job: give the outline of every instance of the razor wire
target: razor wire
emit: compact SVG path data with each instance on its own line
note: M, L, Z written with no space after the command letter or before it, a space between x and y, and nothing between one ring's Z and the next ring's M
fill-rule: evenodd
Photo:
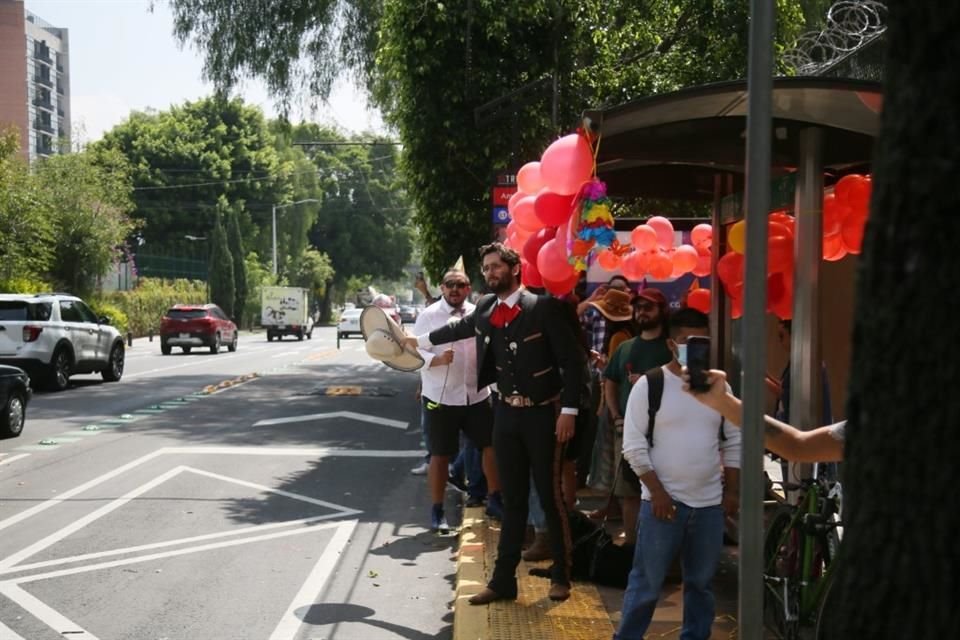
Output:
M798 39L794 47L783 54L784 61L794 69L798 75L817 75L880 36L886 29L887 6L883 0L840 0L830 7L827 14L827 23L824 29L803 34Z

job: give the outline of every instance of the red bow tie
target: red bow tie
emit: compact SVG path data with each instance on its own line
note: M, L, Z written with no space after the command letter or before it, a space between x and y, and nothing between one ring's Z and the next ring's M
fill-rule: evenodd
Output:
M520 312L519 305L512 306L505 303L499 303L492 313L490 319L491 325L498 328L503 328L509 323L513 321Z

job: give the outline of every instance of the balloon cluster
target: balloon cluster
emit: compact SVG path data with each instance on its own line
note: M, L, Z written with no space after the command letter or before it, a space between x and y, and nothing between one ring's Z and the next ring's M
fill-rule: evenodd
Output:
M870 177L853 174L839 180L831 193L826 195L823 202L823 259L829 261L840 260L848 254L857 254L861 252L865 225L868 214L871 191ZM794 242L795 218L782 211L769 214L768 222L767 310L782 319L792 319L794 276ZM717 263L717 275L731 301L732 318L739 318L742 314L744 271L744 254L746 246L746 223L742 219L732 226L727 235L729 250Z
M583 260L583 269L594 246L601 244L601 238L590 232L593 242L580 256L570 253L585 246L578 245L581 216L599 220L606 205L604 189L602 197L587 199L590 195L599 196L597 181L593 180L594 159L591 141L583 131L559 138L545 150L539 162L528 162L517 173L518 191L507 201L511 221L507 227L507 245L522 253L522 282L527 286L545 288L557 296L571 292L579 279L578 258ZM612 231L612 215L608 223Z
M653 216L631 232L630 243L633 251L625 250L623 245L613 244L598 255L598 262L603 269L610 271L620 268L623 274L631 280L639 281L648 276L660 280L675 278L691 272L700 277L710 275L710 250L712 242L712 227L708 224L698 224L691 233L691 244L675 245L675 232L671 221L661 216Z

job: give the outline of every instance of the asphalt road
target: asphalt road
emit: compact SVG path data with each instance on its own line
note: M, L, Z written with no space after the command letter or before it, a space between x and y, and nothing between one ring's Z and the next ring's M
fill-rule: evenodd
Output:
M264 335L243 335L237 353L160 356L158 343L139 339L128 352L124 378L118 383L102 383L98 376L78 376L67 392L35 394L21 438L0 441L0 639L196 640L418 639L451 637L455 536L439 537L426 531L428 504L424 479L408 474L421 457L414 374L400 374L368 359L359 340L346 340L338 351L333 328L316 330L312 340L267 343ZM447 504L455 516L456 496L450 495Z

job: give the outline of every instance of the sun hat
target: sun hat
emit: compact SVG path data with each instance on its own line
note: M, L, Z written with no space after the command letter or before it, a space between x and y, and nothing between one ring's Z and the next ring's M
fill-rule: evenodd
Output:
M596 309L608 320L617 322L631 320L633 316L631 304L631 294L627 292L614 289L608 289L599 301L589 302L588 304Z
M371 305L364 308L360 317L360 324L365 343L365 349L370 357L381 362L390 367L401 371L410 372L420 369L425 363L422 357L416 349L409 348L404 345L404 339L405 335L402 329L381 307Z

